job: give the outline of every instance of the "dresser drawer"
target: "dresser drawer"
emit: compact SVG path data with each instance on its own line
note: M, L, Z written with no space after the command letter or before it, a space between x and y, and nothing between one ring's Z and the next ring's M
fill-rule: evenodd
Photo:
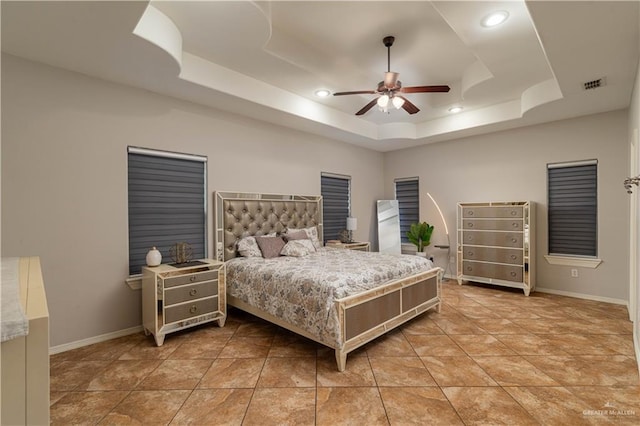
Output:
M523 267L518 266L502 265L487 263L464 261L463 264L463 274L468 276L483 277L508 281L517 282L523 282Z
M463 231L463 245L470 245L496 246L501 247L523 247L523 233L507 232L474 231Z
M193 300L211 296L217 295L218 291L218 280L176 287L165 290L165 304L170 305L190 300Z
M490 207L462 207L462 214L463 218L522 218L524 214L522 206L492 206Z
M464 219L462 225L464 229L489 230L512 231L523 231L523 219L515 219L511 220L507 219Z
M209 270L202 272L194 272L194 273L176 276L164 279L164 287L166 288L188 284L192 284L205 281L215 280L218 275L218 270Z
M164 321L166 324L214 312L218 310L218 297L213 297L211 298L198 300L191 303L187 303L179 305L167 307L165 309L165 316Z
M522 265L523 263L523 251L516 249L509 249L488 247L468 246L463 246L462 252L463 260L471 260Z

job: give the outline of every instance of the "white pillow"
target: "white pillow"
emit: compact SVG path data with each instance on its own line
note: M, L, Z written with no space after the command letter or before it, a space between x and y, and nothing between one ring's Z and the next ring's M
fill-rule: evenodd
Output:
M322 242L319 241L317 227L313 226L313 227L304 228L304 230L307 234L312 242L314 247L317 249L322 248L323 246Z
M260 249L255 239L252 235L248 237L241 238L237 243L237 250L240 255L244 257L263 257Z
M298 257L305 256L316 251L316 249L313 244L311 240L307 239L303 239L299 240L291 240L287 242L281 251L279 255L285 256L289 256Z

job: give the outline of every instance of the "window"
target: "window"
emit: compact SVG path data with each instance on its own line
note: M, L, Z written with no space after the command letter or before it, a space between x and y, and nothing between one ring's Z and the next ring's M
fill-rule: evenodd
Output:
M418 178L408 178L404 179L395 179L395 192L399 207L401 242L404 243L410 243L406 235L410 228L410 224L419 222L419 183Z
M191 245L193 259L206 258L206 157L188 155L128 147L128 197L129 219L129 275L141 274L141 267L146 264L146 253L154 246L162 253L162 263L172 263L171 250L177 242L185 242Z
M323 198L323 226L324 240L340 239L340 233L346 229L346 220L350 213L350 186L351 178L348 176L344 176L325 173L321 173L321 194Z
M593 257L597 256L597 160L552 164L547 165L548 187L548 242L550 255L586 256Z

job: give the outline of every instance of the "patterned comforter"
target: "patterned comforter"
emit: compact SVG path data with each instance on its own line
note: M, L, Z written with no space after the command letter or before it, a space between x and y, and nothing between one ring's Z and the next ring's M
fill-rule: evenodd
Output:
M434 268L432 263L424 258L411 255L395 255L340 249L322 248L315 253L301 257L279 257L270 259L258 258L236 258L227 262L227 293L250 305L297 326L312 334L325 344L337 348L342 347L337 311L333 301L374 288L384 283Z

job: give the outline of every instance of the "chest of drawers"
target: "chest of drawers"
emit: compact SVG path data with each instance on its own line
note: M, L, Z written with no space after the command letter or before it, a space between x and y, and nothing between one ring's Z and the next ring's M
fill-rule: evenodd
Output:
M158 346L162 346L166 334L207 322L216 321L221 328L226 320L226 301L225 270L224 263L217 261L206 259L195 262L189 266L179 267L163 264L156 267L143 267L142 292L142 302L143 326L146 334L152 334Z
M535 245L534 231L535 221L535 204L528 201L513 202L458 203L457 231L458 235L457 258L457 277L460 284L466 280L524 289L525 296L535 289L534 249Z

